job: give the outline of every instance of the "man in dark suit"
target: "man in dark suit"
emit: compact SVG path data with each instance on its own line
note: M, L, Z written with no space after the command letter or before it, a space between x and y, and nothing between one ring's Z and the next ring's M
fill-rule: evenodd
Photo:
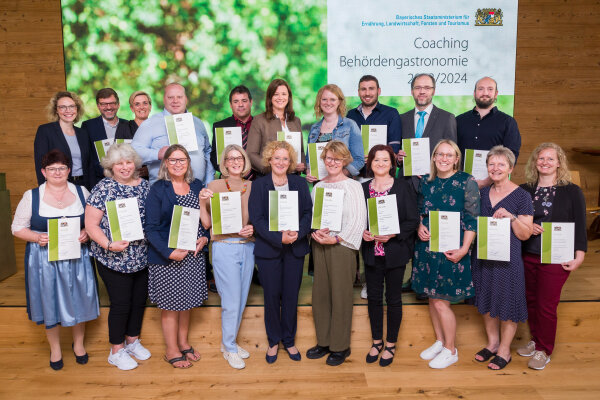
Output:
M211 162L215 170L218 171L219 160L217 158L217 152L215 138L215 128L221 128L240 127L242 131L242 146L245 150L247 146L248 134L253 118L251 114L252 104L252 97L248 88L242 84L232 89L229 95L229 101L232 112L232 116L220 121L215 122L212 127L212 147L210 157ZM247 179L253 180L252 169L246 178Z
M118 95L114 89L110 88L103 88L96 93L96 101L98 109L101 115L95 118L84 121L81 126L87 133L90 143L90 153L94 155L95 180L94 185L104 177L102 167L101 169L94 142L107 139L125 139L129 140L134 137L129 127L128 121L117 117L117 113L120 105Z

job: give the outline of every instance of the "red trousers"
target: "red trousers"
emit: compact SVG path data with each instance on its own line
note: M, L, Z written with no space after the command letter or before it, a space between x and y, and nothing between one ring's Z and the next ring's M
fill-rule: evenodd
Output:
M557 309L560 299L561 289L569 276L570 272L564 270L560 264L540 264L540 255L528 253L524 253L523 257L525 273L526 294L528 313L528 322L533 340L536 344L536 350L543 351L548 355L552 354L554 348L557 326Z

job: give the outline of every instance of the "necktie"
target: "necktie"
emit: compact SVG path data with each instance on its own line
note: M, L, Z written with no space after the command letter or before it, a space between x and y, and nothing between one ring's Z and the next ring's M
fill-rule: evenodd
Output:
M427 113L424 111L420 111L416 113L419 114L419 118L416 129L415 136L417 138L421 138L423 134L424 128L424 118Z

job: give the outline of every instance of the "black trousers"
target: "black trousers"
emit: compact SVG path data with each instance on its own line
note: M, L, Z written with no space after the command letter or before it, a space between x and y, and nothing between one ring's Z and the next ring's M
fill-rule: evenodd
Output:
M385 257L375 256L375 265L365 265L365 275L367 286L368 311L372 335L373 340L383 340L383 303L384 281L385 283L385 295L387 306L387 329L386 342L397 343L399 329L402 319L402 286L405 269L405 265L399 266L395 268L385 268Z
M96 261L98 272L104 283L107 289L110 301L110 309L108 318L109 332L109 340L111 344L116 345L124 342L125 336L134 337L139 336L141 329L145 308L146 301L148 294L148 268L134 273L121 273L108 268L97 260Z

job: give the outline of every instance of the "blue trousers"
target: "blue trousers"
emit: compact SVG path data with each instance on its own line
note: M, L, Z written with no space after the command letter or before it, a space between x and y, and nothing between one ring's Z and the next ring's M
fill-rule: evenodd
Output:
M228 243L224 241L212 242L212 260L215 282L219 294L221 298L222 338L223 345L228 352L237 353L237 344L236 340L246 304L254 267L254 243ZM240 239L230 239L236 241Z

